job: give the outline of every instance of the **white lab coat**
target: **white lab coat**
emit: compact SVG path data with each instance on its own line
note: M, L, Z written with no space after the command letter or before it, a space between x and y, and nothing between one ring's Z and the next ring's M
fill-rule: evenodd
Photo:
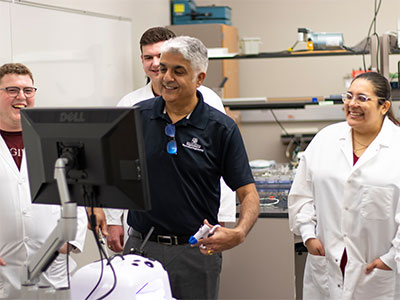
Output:
M351 129L346 122L331 125L321 130L308 146L300 163L289 196L289 221L291 230L305 241L309 238L319 238L324 246L326 257L308 255L304 275L303 300L340 299L354 299L358 300L375 299L400 299L400 281L395 260L395 250L392 243L400 226L395 220L395 215L399 213L400 183L400 129L386 118L379 134L353 167L353 156ZM368 276L364 273L366 266L376 258L380 258L392 271L375 269ZM340 269L340 261L345 247L348 258L344 281Z
M236 222L236 193L231 190L221 177L221 193L220 206L218 214L218 222ZM146 85L124 96L117 105L129 107L134 105L141 101L155 97L151 87L151 82ZM204 86L200 86L198 89L202 94L206 103L224 113L225 111L221 100L217 94L210 89ZM106 216L108 225L122 225L126 227L127 210L113 209L105 209ZM127 234L124 235L126 242ZM126 233L126 228L123 229ZM124 211L124 215L122 215Z
M35 253L43 243L57 224L57 222L60 217L60 206L52 205L32 204L31 201L25 155L23 155L20 172L18 169L3 138L0 135L0 257L6 262L6 266L0 266L0 298L14 298L20 287L22 267L28 257ZM60 254L42 277L41 282L45 284L51 283L57 288L67 286L65 255ZM81 251L83 248L87 225L87 218L83 208L78 208L78 230L75 241L70 242ZM77 265L70 256L70 272Z

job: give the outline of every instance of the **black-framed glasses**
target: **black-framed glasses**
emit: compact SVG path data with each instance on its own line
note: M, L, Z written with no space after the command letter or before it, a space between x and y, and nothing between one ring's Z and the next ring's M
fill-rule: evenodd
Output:
M21 90L21 88L17 87L7 87L5 88L0 88L0 90L5 90L8 96L13 97L17 97L19 94ZM23 88L22 89L23 93L26 98L30 98L34 96L37 90L37 88L33 87L25 87Z
M167 143L167 152L170 154L176 155L177 153L177 145L175 137L175 126L172 124L167 124L165 128L165 134L172 139Z
M373 99L373 97L371 97L361 94L356 95L356 96L349 92L348 92L341 94L343 103L347 103L355 99L356 102L361 103L365 103L368 101ZM375 98L378 100L386 100L385 98L379 97L374 97Z

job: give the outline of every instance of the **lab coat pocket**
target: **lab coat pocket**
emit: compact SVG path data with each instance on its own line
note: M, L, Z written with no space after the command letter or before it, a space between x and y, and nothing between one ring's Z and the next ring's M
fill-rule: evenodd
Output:
M383 270L376 268L369 274L366 274L363 272L359 279L357 286L354 291L353 299L374 299L385 300L394 299L395 289L395 271L391 270Z
M394 193L394 189L390 187L381 187L365 185L362 188L362 198L361 209L360 213L364 218L372 220L385 220L389 218L391 213L391 205Z
M310 266L312 279L315 285L320 289L320 293L321 293L327 296L329 295L329 286L328 279L327 264L327 260L325 256L321 256L313 255L309 253L308 258Z

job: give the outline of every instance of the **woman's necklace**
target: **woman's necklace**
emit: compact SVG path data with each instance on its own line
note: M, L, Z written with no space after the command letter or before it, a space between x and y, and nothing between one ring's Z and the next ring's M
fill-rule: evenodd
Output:
M354 148L353 150L355 154L359 157L369 145L367 145L363 144L358 141L353 137L353 144L354 144L353 148ZM355 145L358 144L359 146L359 147Z
M362 143L358 140L355 137L354 131L352 132L353 144L353 151L359 158L362 155L366 148L371 144L372 140L367 144L364 144Z
M353 133L353 138L355 142L361 146L364 146L362 147L367 148L368 147L370 143L369 143L366 145L357 140L354 136L354 135Z
M364 147L354 148L353 151L355 155L356 153L356 156L360 157L363 153L364 151L367 147L363 146Z

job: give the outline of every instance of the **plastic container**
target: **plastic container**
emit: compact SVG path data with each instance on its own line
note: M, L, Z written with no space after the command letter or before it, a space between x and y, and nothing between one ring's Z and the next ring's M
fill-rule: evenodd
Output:
M241 54L248 55L254 55L259 54L259 46L261 42L261 39L258 37L245 37L240 40L240 44Z

